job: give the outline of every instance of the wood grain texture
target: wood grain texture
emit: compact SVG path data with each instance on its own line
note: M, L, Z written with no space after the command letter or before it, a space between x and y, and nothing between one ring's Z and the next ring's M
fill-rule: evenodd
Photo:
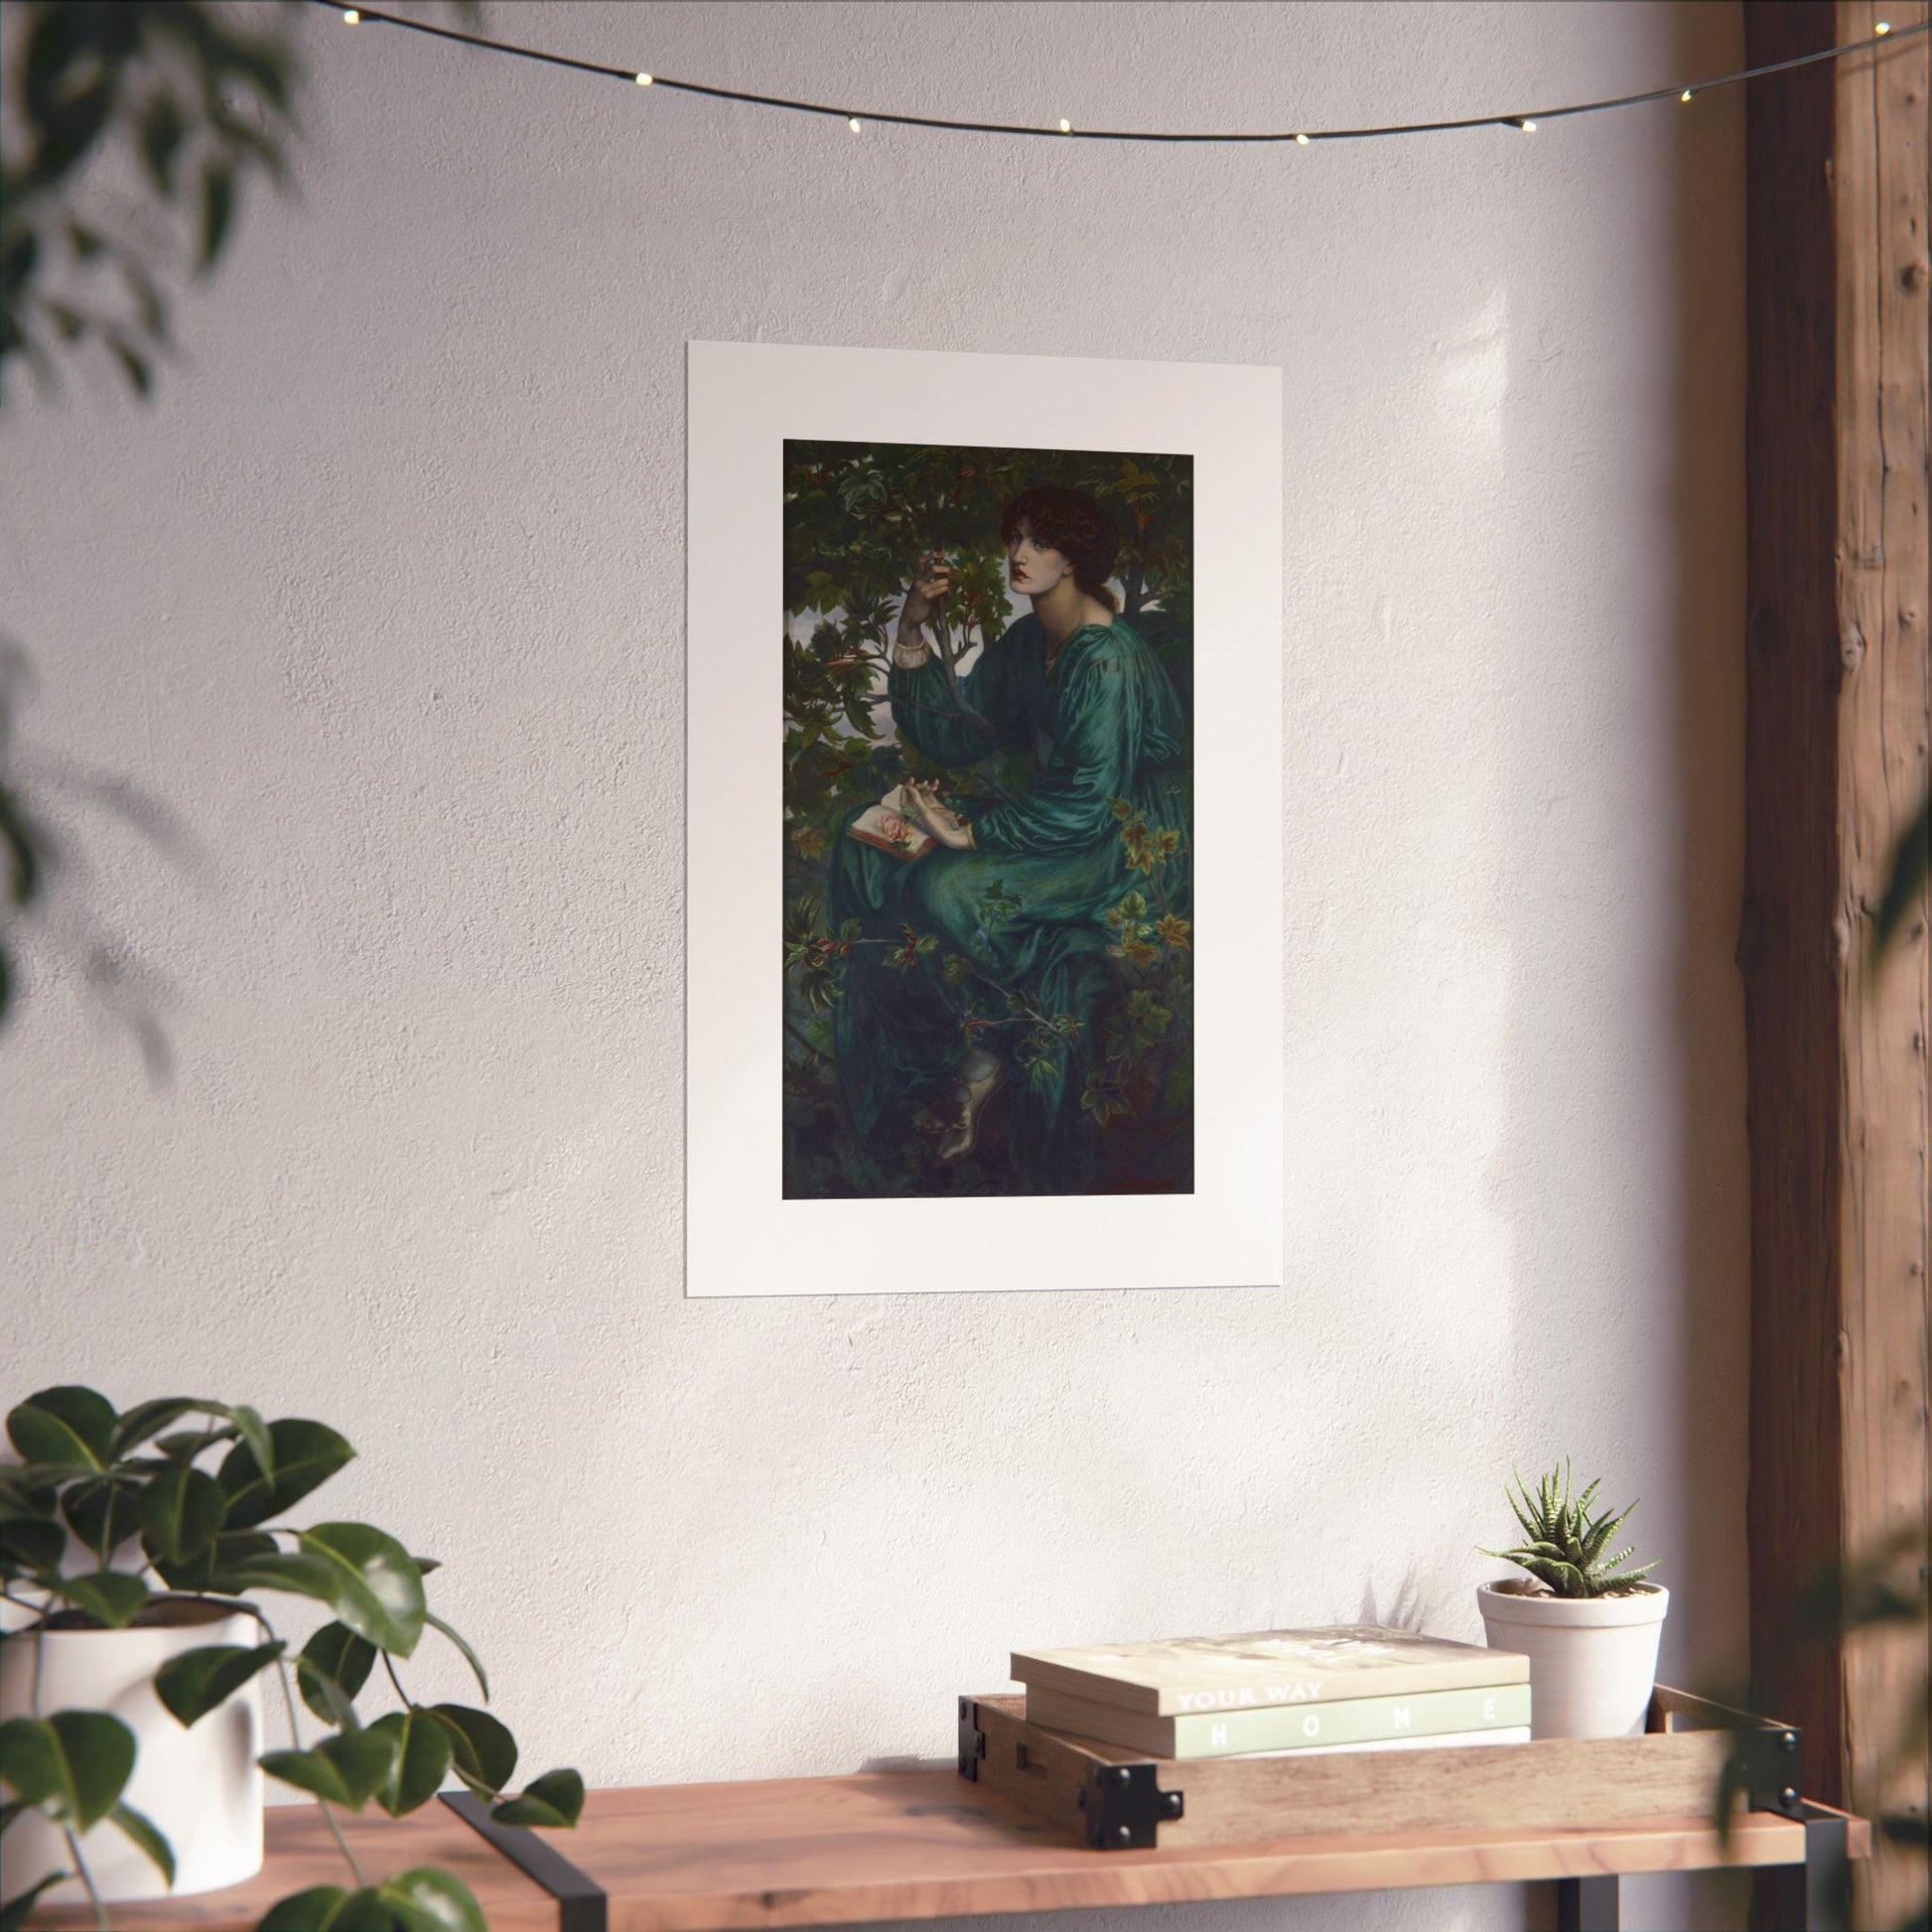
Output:
M1544 1832L1522 1829L1281 1837L1244 1844L1111 1853L1090 1851L982 1786L941 1771L594 1793L571 1855L611 1892L611 1932L701 1932L702 1928L806 1925L1541 1878L1600 1872L1692 1868L1723 1863L1707 1821L1693 1816L1608 1829ZM1735 1863L1772 1863L1801 1857L1802 1827L1753 1818L1734 1840Z
M593 1791L580 1826L554 1843L610 1892L609 1932L703 1932L704 1928L818 1925L1207 1899L1487 1882L1796 1862L1803 1857L1803 1827L1758 1814L1741 1821L1727 1855L1700 1815L1557 1831L1523 1828L1281 1835L1241 1844L1115 1853L1093 1852L985 1787L948 1770ZM555 1906L477 1839L459 1826L419 1816L411 1819L349 1821L353 1840L372 1874L434 1860L458 1869L484 1903L493 1932L528 1932L556 1926ZM120 1932L240 1932L270 1899L341 1874L311 1812L272 1819L270 1866L250 1885L194 1899L115 1909ZM35 1925L79 1927L85 1920L70 1912L37 1918ZM1869 1833L1853 1820L1852 1854L1864 1857Z
M1932 692L1927 647L1928 549L1927 48L1922 38L1841 65L1837 94L1839 617L1845 668L1838 719L1840 887L1835 932L1862 937L1884 887L1892 845L1927 787ZM1932 1471L1928 1471L1927 1270L1932 1257L1932 1193L1927 1163L1928 955L1923 903L1883 972L1845 972L1842 1133L1846 1441L1844 1507L1849 1548L1868 1551L1906 1522L1932 1534ZM1847 1803L1869 1817L1900 1808L1927 1815L1926 1755L1899 1749L1902 1726L1927 1682L1924 1628L1865 1634L1848 1647L1845 1663ZM1924 1862L1885 1849L1863 1876L1866 1923L1897 1924L1924 1895ZM1881 13L1897 28L1926 19L1925 0L1880 9L1867 0L1845 0L1837 9L1840 39L1867 38Z
M1745 987L1751 1158L1752 1303L1750 1544L1753 1654L1759 1700L1805 1728L1807 1792L1861 1810L1927 1801L1924 1759L1910 1759L1882 1794L1877 1770L1924 1679L1924 1640L1796 1643L1787 1625L1797 1588L1808 1577L1904 1525L1932 1526L1927 1425L1927 1294L1932 1194L1926 1042L1932 1017L1923 903L1879 975L1866 972L1868 923L1895 837L1925 790L1932 726L1927 673L1927 48L1919 39L1751 86L1748 105L1748 547L1746 893L1738 955ZM1898 29L1925 19L1925 0L1762 0L1744 10L1752 63L1869 38L1881 13ZM1880 1922L1897 1917L1918 1877L1879 1858L1865 1904Z
M483 1905L492 1932L556 1932L559 1909L547 1892L498 1856L479 1835L437 1805L396 1821L377 1814L340 1819L345 1834L371 1883L427 1863L447 1868L467 1883ZM353 1883L315 1805L272 1806L267 1815L267 1859L263 1870L245 1883L190 1897L115 1905L111 1909L115 1932L250 1932L261 1914L276 1900L316 1885ZM31 1927L91 1932L94 1920L85 1906L37 1911Z

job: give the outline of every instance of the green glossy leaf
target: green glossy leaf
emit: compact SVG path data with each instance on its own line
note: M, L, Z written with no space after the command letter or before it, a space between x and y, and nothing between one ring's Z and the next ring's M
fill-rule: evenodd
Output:
M83 1547L105 1560L134 1533L138 1522L139 1494L136 1485L113 1476L86 1478L69 1486L61 1497L61 1512Z
M237 1433L231 1426L210 1431L190 1430L163 1435L155 1441L154 1448L168 1458L179 1461L191 1461L207 1450L235 1440Z
M224 1580L226 1573L243 1563L278 1553L274 1537L259 1531L219 1534L211 1546L179 1563L148 1549L148 1554L170 1588L231 1594L241 1594L241 1586L230 1587Z
M147 1604L151 1590L141 1578L120 1572L100 1572L45 1581L45 1587L76 1608L111 1628L125 1627Z
M121 1458L186 1415L199 1413L217 1418L224 1414L222 1405L196 1398L158 1398L138 1404L119 1418L113 1434L112 1445L114 1457ZM201 1432L194 1439L201 1441Z
M338 1886L324 1884L281 1899L257 1923L256 1932L394 1932L396 1920L374 1891L366 1888L351 1892Z
M251 1590L282 1591L310 1596L334 1608L337 1600L337 1579L334 1569L315 1558L302 1554L274 1553L248 1557L224 1567L218 1572L218 1584L225 1593L241 1594Z
M11 1411L7 1420L7 1437L27 1462L82 1463L98 1472L110 1461L116 1416L111 1404L94 1390L74 1384L41 1390Z
M139 1495L139 1521L145 1544L150 1553L172 1563L184 1563L210 1546L222 1526L228 1499L212 1476L192 1466L170 1466L148 1483Z
M172 1888L175 1879L176 1865L172 1849L167 1839L146 1815L125 1804L116 1803L107 1814L108 1820L130 1840L158 1869Z
M423 1632L426 1608L422 1578L404 1547L383 1532L365 1523L322 1523L298 1534L302 1554L331 1567L336 1582L336 1611L341 1620L379 1648L405 1658L413 1652Z
M367 1680L377 1653L374 1646L340 1621L331 1621L315 1633L297 1659L298 1686L304 1703L320 1720L339 1725L354 1723L351 1705Z
M104 1712L62 1711L47 1719L15 1719L0 1725L0 1777L22 1800L83 1833L115 1806L133 1768L136 1748L133 1732L119 1720Z
M278 1451L273 1432L254 1408L247 1405L235 1405L223 1410L224 1416L235 1429L254 1459L257 1469L273 1488L277 1483L279 1466Z
M60 1524L29 1517L0 1522L0 1577L12 1577L57 1570L67 1544L67 1534Z
M541 1828L575 1827L581 1814L585 1793L582 1777L575 1769L561 1768L546 1773L531 1782L517 1797L492 1806L490 1816L499 1823Z
M458 1649L468 1663L476 1677L484 1700L488 1702L489 1694L487 1677L479 1657L467 1640L451 1625L433 1613L425 1613L425 1623L437 1630Z
M455 1771L471 1789L493 1800L498 1797L513 1775L518 1753L516 1742L508 1728L488 1713L451 1704L431 1706L430 1715L450 1733Z
M278 1639L252 1649L235 1645L206 1646L177 1655L155 1671L154 1684L157 1697L183 1726L190 1726L217 1708L259 1672L282 1655L287 1645Z
M263 1769L271 1776L350 1810L359 1810L389 1779L398 1747L394 1734L370 1729L346 1731L328 1737L312 1749L274 1751L258 1759Z
M373 1732L390 1734L396 1742L396 1759L390 1775L376 1795L383 1810L393 1817L417 1809L436 1793L450 1767L454 1747L447 1730L422 1708L413 1706L406 1711L388 1714L368 1727Z
M253 1528L286 1510L340 1470L356 1452L334 1429L305 1419L284 1419L267 1426L274 1472L272 1478L264 1474L256 1453L243 1439L232 1448L217 1471L217 1478L229 1499L226 1522L230 1529Z
M53 1871L36 1882L28 1891L5 1899L0 1905L0 1932L18 1932L26 1925L35 1903L42 1893L72 1874L63 1868Z
M402 1932L488 1932L487 1923L474 1894L453 1873L434 1867L425 1866L406 1870L391 1877L378 1888L378 1896L390 1910Z

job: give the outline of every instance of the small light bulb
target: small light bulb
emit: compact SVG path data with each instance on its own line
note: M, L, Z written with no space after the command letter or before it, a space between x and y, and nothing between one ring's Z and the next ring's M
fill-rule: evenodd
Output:
M1069 120L1063 118L1058 122L1059 129L1062 134L1070 134L1071 128Z
M1875 22L1874 33L1876 37L1882 37L1888 35L1891 30L1891 24L1887 21Z
M851 132L856 135L861 132L861 121L855 116L848 119L848 126Z
M355 8L344 9L343 18L345 24L357 24L360 19L360 14Z
M636 84L640 86L650 86L653 82L654 75L646 71L640 71L634 76Z
M1521 130L1527 134L1534 133L1537 128L1537 123L1531 119L1524 119L1519 123Z
M1310 137L1305 133L1298 133L1295 138L1297 145L1310 145Z
M1692 102L1694 95L1692 89L1687 88L1680 94L1680 99L1683 103L1688 104Z

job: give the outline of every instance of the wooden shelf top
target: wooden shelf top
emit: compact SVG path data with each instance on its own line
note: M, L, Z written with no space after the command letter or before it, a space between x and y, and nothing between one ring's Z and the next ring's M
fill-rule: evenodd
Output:
M1563 1832L1494 1830L1309 1837L1138 1852L1093 1852L948 1769L593 1791L578 1830L542 1836L610 1894L608 1932L708 1932L712 1928L817 1925L1700 1868L1803 1862L1804 1827L1764 1813L1743 1819L1725 1854L1707 1820L1685 1817ZM476 1889L496 1932L555 1932L557 1904L449 1813L438 1806L403 1821L349 1820L350 1838L372 1878L428 1862L449 1865ZM115 1908L121 1932L246 1932L269 1901L308 1884L344 1881L339 1860L312 1806L270 1812L268 1866L248 1884L192 1898ZM90 1921L70 1908L35 1917L36 1927L83 1927ZM1852 1821L1852 1856L1868 1853L1868 1826Z

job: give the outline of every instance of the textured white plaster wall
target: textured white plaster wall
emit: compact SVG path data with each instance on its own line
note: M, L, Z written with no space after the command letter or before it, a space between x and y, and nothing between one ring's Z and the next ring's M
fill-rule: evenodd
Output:
M42 775L111 771L165 800L206 856L191 873L69 790L55 814L80 864L31 940L24 1010L0 1045L7 1400L53 1379L91 1379L122 1400L190 1387L336 1422L363 1451L327 1497L445 1559L436 1594L488 1658L532 1768L572 1760L600 1782L822 1772L948 1749L953 1693L999 1684L1010 1643L1409 1612L1468 1638L1507 1471L1567 1452L1624 1496L1675 1593L1664 1668L1685 1681L1741 1657L1745 1233L1739 1002L1728 958L1740 853L1741 102L1733 95L1516 132L1311 150L1117 149L845 128L592 82L317 16L298 195L249 205L231 264L181 313L182 359L144 412L102 380L1 422L3 617L40 673L26 746ZM1279 1291L684 1303L680 1291L683 343L690 337L1279 363L1286 369L1286 1287ZM1730 5L491 5L492 26L561 51L821 98L1046 121L1236 127L1467 113L1639 88L1741 64ZM1547 1900L1471 1891L1146 1913L1144 1932L1518 1925ZM118 936L166 986L173 1082L157 1089L79 962L91 931ZM1656 1881L1630 1890L1639 1924L1713 1911Z

